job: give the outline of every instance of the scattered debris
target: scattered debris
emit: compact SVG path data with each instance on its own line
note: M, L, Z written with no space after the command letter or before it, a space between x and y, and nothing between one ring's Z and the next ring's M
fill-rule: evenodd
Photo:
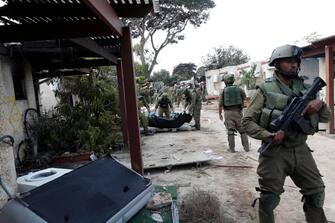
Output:
M203 152L206 154L212 154L213 152L213 150L209 149Z
M172 198L170 193L163 192L159 192L155 194L148 203L146 207L147 208L151 210L157 210L163 207L170 205L172 202Z
M174 159L178 161L182 161L182 159L177 157L174 153L172 156Z
M189 183L180 183L175 185L179 188L180 187L190 187L191 186L191 182L187 182Z
M225 165L219 164L215 164L211 167L219 167L234 168L253 168L253 166L249 166L237 165Z
M163 222L163 219L159 213L153 213L151 216L151 218L157 222Z

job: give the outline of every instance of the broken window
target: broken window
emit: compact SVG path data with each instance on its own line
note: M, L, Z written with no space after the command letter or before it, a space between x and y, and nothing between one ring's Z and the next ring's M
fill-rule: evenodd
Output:
M14 62L11 69L12 71L12 76L14 89L15 95L16 100L26 100L27 98L25 80L25 75L22 63Z

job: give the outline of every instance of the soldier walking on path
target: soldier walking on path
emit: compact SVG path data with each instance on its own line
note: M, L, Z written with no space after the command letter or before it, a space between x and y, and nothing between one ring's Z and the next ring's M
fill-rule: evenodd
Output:
M252 99L246 111L242 120L242 126L251 137L262 140L263 143L272 140L272 144L266 151L259 155L259 164L257 170L259 177L259 188L255 189L260 192L259 209L259 217L260 223L275 223L273 210L276 208L280 200L280 195L284 192L283 188L286 176L290 176L294 183L301 189L303 205L306 221L309 223L326 223L327 220L324 213L323 206L325 195L324 190L325 186L310 149L306 143L307 138L309 133L304 133L298 125L291 123L286 133L281 130L274 132L270 132L270 122L275 119L281 114L293 97L301 97L310 87L297 75L299 74L302 51L299 47L291 45L285 45L275 49L272 54L270 59L269 66L275 66L275 72L273 77L265 80L259 87L256 93ZM327 105L318 99L314 99L307 104L302 114L312 128L313 132L317 131L319 122L327 122L330 114Z
M192 112L192 97L191 86L193 85L189 84L188 85L184 90L183 93L183 97L184 109L183 107L184 112L189 112L187 113L192 114L193 110Z
M197 87L194 88L192 92L192 106L191 104L192 110L192 115L194 119L195 123L193 127L194 127L198 130L200 130L200 119L201 113L202 101L201 90L198 85Z
M242 113L243 106L246 95L244 91L240 87L233 85L235 80L234 74L229 74L224 77L224 81L226 85L222 92L220 96L219 103L219 114L220 120L223 120L222 111L224 111L224 116L225 120L224 124L228 132L228 136L229 152L235 152L235 132L239 132L241 136L241 139L244 150L247 152L249 151L249 144L247 135L241 127L241 123Z

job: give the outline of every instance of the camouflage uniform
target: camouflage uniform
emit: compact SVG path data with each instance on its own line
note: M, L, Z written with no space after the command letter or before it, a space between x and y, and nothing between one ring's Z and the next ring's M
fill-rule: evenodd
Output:
M261 196L259 206L259 215L261 223L270 223L274 222L274 218L273 211L280 201L280 195L284 192L283 187L286 176L290 176L294 183L299 187L302 194L304 203L303 207L307 222L312 223L323 223L327 221L322 208L324 199L324 184L311 153L311 150L306 143L307 137L298 127L292 125L286 133L281 143L273 145L265 152L259 156L259 164L257 171L259 178L259 189ZM269 123L281 114L292 96L300 96L308 90L309 86L303 83L301 79L293 79L291 88L281 82L276 73L273 78L270 78L260 85L255 95L251 100L242 120L242 126L251 137L264 141L273 136L269 129ZM308 115L311 124L317 131L318 122L327 122L329 115L329 110L324 103L322 108L317 114Z
M178 108L180 105L180 103L182 99L183 90L185 90L181 87L183 86L178 86L178 88L176 90L176 100L175 102Z
M140 126L142 126L144 131L144 134L148 134L148 118L146 114L141 109L144 105L148 111L149 113L150 109L149 105L145 97L140 93L140 95L138 97L138 110L139 116Z
M172 103L170 99L166 93L164 93L157 101L156 103L155 110L158 108L158 116L161 117L165 114L166 118L170 118L170 108L173 112L173 107Z
M192 115L194 119L195 123L194 127L198 130L200 130L200 119L201 113L202 99L200 91L200 89L196 88L195 88L192 93Z
M183 92L184 98L184 110L188 112L188 113L192 115L193 114L192 105L192 92L189 90L191 89L185 88Z
M242 144L245 151L249 151L249 144L247 135L241 127L242 110L244 101L246 97L245 92L237 86L233 85L234 79L232 76L232 80L229 82L226 81L226 86L220 95L219 101L220 115L223 108L224 112L225 126L228 132L228 140L229 148L230 152L235 152L235 133L240 132Z

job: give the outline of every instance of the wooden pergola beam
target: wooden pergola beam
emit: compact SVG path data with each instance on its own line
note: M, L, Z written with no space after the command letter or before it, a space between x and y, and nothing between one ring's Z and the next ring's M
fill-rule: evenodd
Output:
M131 162L132 169L133 169L138 173L142 175L144 174L143 165L142 154L140 140L139 124L138 113L137 96L135 78L135 72L133 60L133 53L131 40L131 36L129 27L122 27L123 35L121 39L121 50L122 60L123 78L124 86L128 88L125 92L126 103L125 104L127 112L127 127L129 138L129 142Z
M122 36L122 28L124 25L113 8L111 6L106 0L83 0L83 1L100 19L112 30L120 36Z
M108 52L94 41L92 39L88 38L74 38L76 39L71 39L71 41L89 50L106 59L112 62L116 65L118 63L117 61L117 57L116 57Z
M40 74L36 73L34 73L34 78L39 78L37 79L45 78L49 78L63 76L70 76L81 75L90 73L90 69L75 69L77 70L63 71L51 71L47 73Z
M87 67L91 67L108 66L113 65L111 62L105 59L99 59L93 59L87 60L81 59L83 60L69 61L64 61L52 63L50 62L39 60L38 61L30 60L35 71L50 69L50 70L63 69L80 68Z
M326 84L327 82L326 91L326 99L327 103L331 110L330 121L328 122L328 126L327 130L329 134L334 134L334 55L333 48L330 46L325 46L325 55L326 75Z
M117 77L119 94L120 108L121 116L121 120L122 124L121 125L123 136L123 141L126 148L129 149L129 136L127 126L128 128L126 101L125 91L124 80L122 65L122 61L123 60L119 59L117 65Z
M313 48L309 48L305 49L304 48L303 57L307 58L305 57L311 57L324 56L325 52L325 46L327 45L323 45L317 44L319 45L313 45L312 44ZM326 46L331 47L332 47L334 51L335 47L335 43L331 43Z
M315 49L307 51L304 51L303 56L304 57L312 57L320 55L323 55L325 52L324 48L319 48L321 49Z
M0 42L14 42L33 41L37 40L60 39L77 38L90 36L109 35L113 34L112 32L105 24L98 20L93 21L81 21L65 22L61 22L46 24L23 24L16 25L0 26Z

